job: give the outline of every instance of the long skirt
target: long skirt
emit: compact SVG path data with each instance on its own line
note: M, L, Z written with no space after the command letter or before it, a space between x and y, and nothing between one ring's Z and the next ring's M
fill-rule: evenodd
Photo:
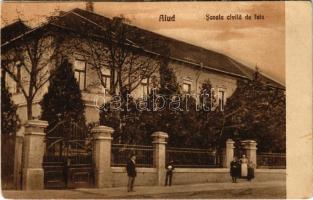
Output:
M248 168L246 163L242 163L241 166L241 177L247 177L248 173Z
M247 176L248 180L250 180L254 178L254 168L250 167L248 169L248 178Z

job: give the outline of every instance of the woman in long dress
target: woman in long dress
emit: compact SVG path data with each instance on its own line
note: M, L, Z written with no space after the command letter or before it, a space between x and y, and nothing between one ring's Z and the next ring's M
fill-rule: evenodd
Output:
M244 154L241 159L241 177L247 177L248 173L248 160L246 156Z

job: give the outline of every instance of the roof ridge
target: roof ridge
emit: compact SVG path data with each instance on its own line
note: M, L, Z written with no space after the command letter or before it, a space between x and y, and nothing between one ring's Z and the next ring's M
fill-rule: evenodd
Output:
M203 47L181 40L164 35L133 24L121 22L126 26L143 35L148 36L144 38L158 39L169 44L172 52L173 51L173 56L182 61L187 62L192 62L197 65L200 65L201 62L205 62L204 65L205 66L212 70L221 72L225 73L229 73L233 75L251 79L253 70L252 68L241 63L223 53ZM105 23L114 19L97 13L93 11L90 11L79 8L75 8L61 14L44 25L50 24L54 25L54 22L59 20L65 16L71 14L89 22L90 23L96 26L101 30L105 30ZM146 51L153 53L159 53L154 50L149 48L149 46L142 45L140 40L136 40L136 38L134 43L131 37L127 41L137 45L137 42L143 48L147 47ZM271 77L263 73L260 74L271 81L284 87L284 84L283 84ZM181 52L180 47L191 52L191 54L186 54ZM38 29L42 27L42 25L35 28L30 31L31 32ZM6 45L6 43L0 45L2 46ZM191 56L191 60L188 59L190 55ZM194 63L198 61L200 63Z
M98 16L112 20L112 19L109 18L104 16L91 11L86 10L78 8L76 8L71 11L71 12L80 17L86 20L95 25L101 29L105 31L105 28L93 20L81 15L82 14L80 14L76 12L75 11L75 10L79 10L93 14ZM136 46L137 44L129 39L126 38L127 41L131 43L131 44ZM122 23L124 24L129 26L128 24ZM113 34L115 33L113 32L112 32Z
M241 67L245 67L254 72L255 72L255 70L251 68L247 67L249 66L243 65L238 67L238 63L240 64L242 64L238 62L231 58L227 56L227 57L238 69L239 70L243 73L247 75L249 73L244 72ZM261 71L258 71L261 75L270 80L284 87L285 87L285 85L279 81L278 81L265 73Z
M251 78L251 76L249 73L242 69L243 68L239 65L242 65L249 70L253 71L253 69L240 63L236 61L232 58L223 53L199 46L189 43L185 41L170 37L152 31L140 26L132 24L128 24L123 22L123 24L124 24L133 28L139 29L155 35L155 36L162 37L167 40L171 40L185 44L198 49L212 53L216 55L222 56L229 60L236 68L241 73L243 77ZM114 18L107 17L101 14L97 13L93 11L89 11L84 9L79 8L75 8L67 12L71 12L80 17L86 20L102 29L104 28L99 24L93 20L88 18L89 17L83 16L77 12L75 11L79 11L91 14L99 17L104 18L111 20ZM271 78L269 78L273 81L278 83L282 85L281 83ZM136 43L130 40L130 42L136 44Z
M3 47L11 42L24 36L25 35L26 35L34 31L38 30L43 27L50 24L54 25L53 23L53 19L50 21L46 21L44 22L40 25L34 28L32 28L26 25L23 21L18 19L18 20L12 23L7 26L6 27L7 27L15 23L20 22L26 26L26 27L30 29L26 31L25 32L20 34L13 38L8 41L4 42L6 43L1 44L1 47ZM63 17L68 14L73 10L75 10L73 9L69 11L68 11L63 14L61 15L63 16L58 16L58 19L54 19L57 20L61 17ZM2 30L4 28L6 28L4 27L2 28L0 29Z
M234 64L236 68L246 76L249 78L250 78L249 74L241 69L240 65L239 67L237 62L238 61L236 61L230 57L228 56L226 56L228 60ZM252 69L247 66L246 67L248 68L252 70L254 69Z
M187 44L194 47L199 48L203 50L209 51L216 54L229 57L223 53L213 50L203 47L194 45L194 44L189 43L185 41L174 38L158 33L152 31L140 26L132 24L130 24L122 23L128 26L134 27L151 33L156 35L159 36L163 37L167 39L173 40ZM112 19L112 18L104 16L104 15L96 13L97 12L90 11L83 9L80 8L76 8L72 10L80 10L84 12L88 12L88 13L96 15L100 17L109 18L107 19ZM96 23L95 21L94 23Z
M270 76L267 74L261 71L259 71L260 74L265 77L281 85L285 87L285 84L275 79L271 76Z

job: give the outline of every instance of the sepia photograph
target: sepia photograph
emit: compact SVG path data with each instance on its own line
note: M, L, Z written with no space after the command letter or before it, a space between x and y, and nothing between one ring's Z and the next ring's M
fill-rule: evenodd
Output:
M241 199L287 199L286 168L286 16L285 2L94 2L90 1L72 2L2 2L1 17L1 186L3 198L16 199Z

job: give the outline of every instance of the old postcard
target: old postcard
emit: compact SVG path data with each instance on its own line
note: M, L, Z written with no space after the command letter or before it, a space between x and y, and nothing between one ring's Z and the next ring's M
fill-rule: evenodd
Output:
M96 199L135 198L182 199L233 199L312 198L313 186L312 104L312 10L310 2L266 2L97 2L22 2L2 2L1 17L1 185L3 198Z

